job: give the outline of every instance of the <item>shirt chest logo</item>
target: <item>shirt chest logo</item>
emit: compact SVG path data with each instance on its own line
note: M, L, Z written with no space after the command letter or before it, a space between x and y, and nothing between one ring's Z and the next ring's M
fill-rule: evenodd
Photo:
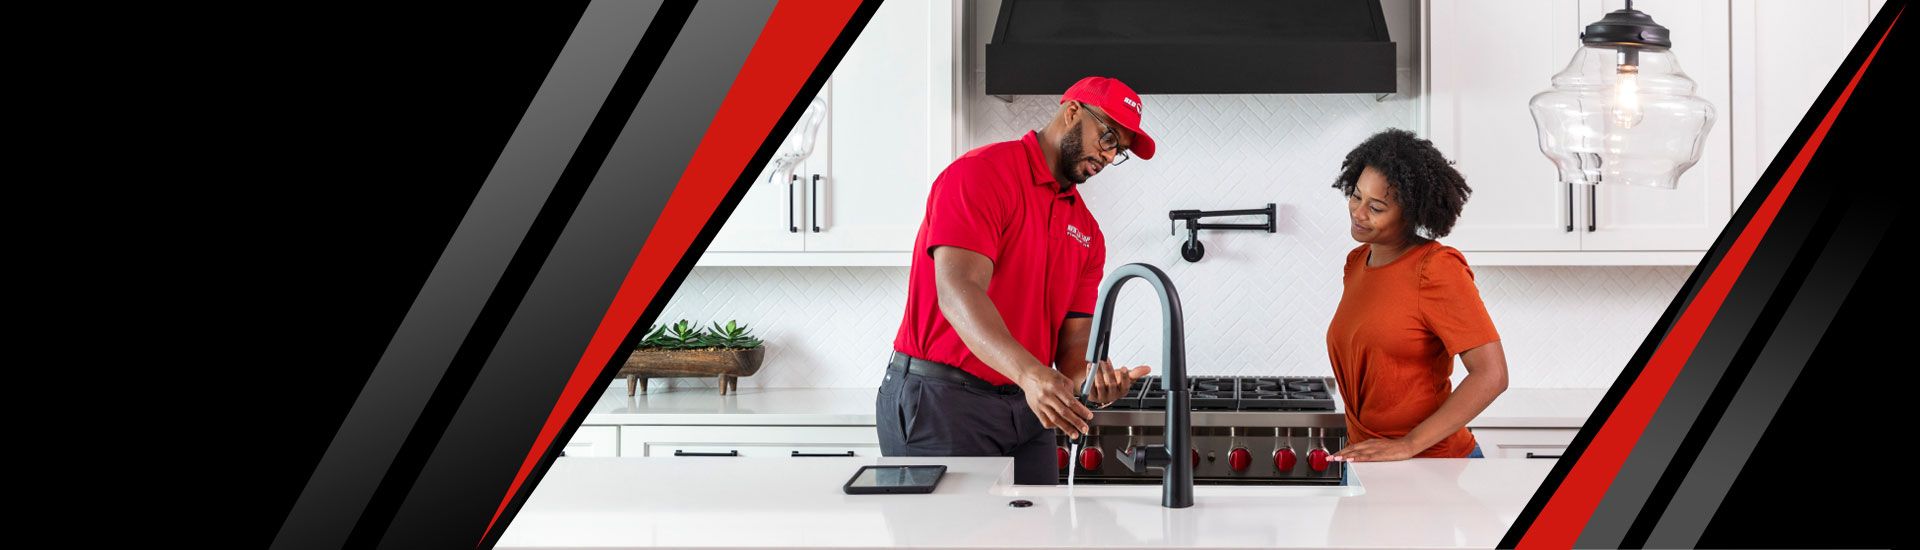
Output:
M1077 241L1084 247L1090 248L1091 236L1085 234L1079 230L1076 226L1070 224L1065 227L1067 235Z

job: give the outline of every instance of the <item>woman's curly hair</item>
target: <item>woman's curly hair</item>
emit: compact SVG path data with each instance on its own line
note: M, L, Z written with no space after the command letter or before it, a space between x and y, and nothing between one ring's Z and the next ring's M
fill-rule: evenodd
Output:
M1454 225L1472 191L1462 176L1429 141L1403 129L1390 128L1373 135L1349 152L1342 164L1340 174L1333 186L1347 196L1355 194L1358 181L1365 167L1370 166L1383 173L1394 196L1402 208L1410 229L1417 236L1418 228L1425 228L1434 240L1446 236Z

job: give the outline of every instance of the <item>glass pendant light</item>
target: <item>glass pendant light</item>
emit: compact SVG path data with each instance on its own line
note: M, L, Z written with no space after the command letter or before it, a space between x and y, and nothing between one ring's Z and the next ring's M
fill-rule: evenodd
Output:
M1696 83L1682 71L1673 53L1668 29L1653 22L1648 14L1633 9L1629 0L1625 9L1615 11L1588 25L1581 37L1583 44L1568 66L1552 78L1552 89L1534 95L1529 104L1537 128L1540 148L1557 166L1560 183L1629 185L1674 189L1679 177L1699 160L1716 113L1711 103L1695 95Z

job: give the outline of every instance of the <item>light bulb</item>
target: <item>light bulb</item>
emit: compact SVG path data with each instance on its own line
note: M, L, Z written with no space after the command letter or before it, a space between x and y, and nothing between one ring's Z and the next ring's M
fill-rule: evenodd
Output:
M1631 129L1643 119L1638 97L1639 89L1637 81L1638 69L1635 65L1622 64L1618 66L1611 115L1616 126Z

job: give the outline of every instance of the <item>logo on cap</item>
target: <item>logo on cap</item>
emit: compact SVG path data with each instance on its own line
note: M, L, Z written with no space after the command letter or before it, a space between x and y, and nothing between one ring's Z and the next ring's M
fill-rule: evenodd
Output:
M1143 106L1130 97L1122 97L1123 102L1135 109L1137 113L1143 114Z

